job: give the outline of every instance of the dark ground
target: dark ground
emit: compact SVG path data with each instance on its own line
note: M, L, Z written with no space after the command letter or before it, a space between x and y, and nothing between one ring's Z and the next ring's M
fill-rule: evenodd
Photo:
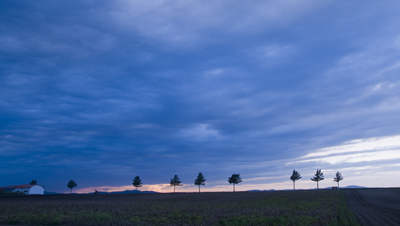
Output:
M197 225L201 226L220 225L277 225L286 226L354 225L346 205L343 191L337 190L305 190L301 191L288 191L258 192L214 193L140 194L59 195L7 197L0 197L0 225L62 225L66 226L75 225L105 225L109 226L114 225Z
M383 188L375 189L372 188L368 189L350 189L345 191L346 202L351 211L354 213L357 219L361 225L369 226L384 225L400 225L400 188Z
M20 203L41 203L45 204L54 203L82 203L93 202L98 203L105 202L109 203L110 202L116 203L121 202L134 202L148 200L156 200L160 198L170 198L180 196L186 196L191 194L183 193L175 193L177 194L169 193L158 193L140 194L134 195L136 194L100 194L96 195L92 194L70 194L48 195L34 195L12 196L0 196L0 205L3 203L11 203L15 204Z

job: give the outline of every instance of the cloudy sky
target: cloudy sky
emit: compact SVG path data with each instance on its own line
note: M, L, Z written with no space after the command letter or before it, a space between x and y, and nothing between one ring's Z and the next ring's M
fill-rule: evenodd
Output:
M176 173L185 185L176 191L197 191L193 183L200 171L207 179L203 191L231 191L227 178L234 173L240 173L244 181L237 186L237 190L291 189L293 185L289 178L294 168L304 177L295 184L297 188L315 188L317 184L309 179L320 168L326 177L319 187L336 186L332 179L338 170L345 177L340 186L354 185L375 187L399 186L400 166L400 28L400 1L350 1L340 2L331 0L205 1L126 0L104 1L98 0L58 1L2 0L0 4L0 186L22 184L36 178L48 191L68 192L67 182L72 179L78 183L77 192L133 189L132 179L139 174L145 186L141 189L171 193L170 180Z

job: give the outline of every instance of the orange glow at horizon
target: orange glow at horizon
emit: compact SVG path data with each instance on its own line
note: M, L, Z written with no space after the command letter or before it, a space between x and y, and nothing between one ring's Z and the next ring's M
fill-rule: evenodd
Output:
M263 184L238 184L234 187L236 191L259 190L268 190L272 189L279 190L290 189L292 186L292 181L283 183ZM136 188L131 185L127 185L125 186L102 186L81 188L75 190L75 193L92 193L96 190L103 192L113 192L130 190L136 190ZM173 193L173 186L170 186L170 184L155 184L151 185L144 185L138 188L139 191L152 191L160 193ZM208 185L200 186L201 192L232 192L233 188L233 185L226 184L228 185ZM176 192L199 192L199 187L195 185L184 184L176 187ZM303 183L308 185L307 187L313 186L313 182L308 183ZM301 185L297 187L300 189L305 189L305 187Z

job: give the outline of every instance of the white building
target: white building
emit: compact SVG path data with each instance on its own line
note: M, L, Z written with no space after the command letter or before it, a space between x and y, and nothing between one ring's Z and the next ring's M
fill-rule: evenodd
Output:
M36 184L36 185L25 184L23 185L11 185L3 188L2 190L5 192L20 192L29 195L43 195L44 193L44 187L41 185Z

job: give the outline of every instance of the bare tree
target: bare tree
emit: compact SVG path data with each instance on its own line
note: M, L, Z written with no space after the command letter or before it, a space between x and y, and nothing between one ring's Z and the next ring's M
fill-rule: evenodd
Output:
M336 175L335 179L334 177L334 182L337 182L338 184L338 189L339 187L339 183L342 179L343 181L343 177L340 172L337 172Z
M324 176L322 172L321 173L321 169L317 169L315 174L313 178L311 178L312 181L317 182L317 189L319 189L319 181L320 181L324 180Z
M292 176L290 178L293 182L293 188L295 191L295 181L296 181L302 178L300 174L297 172L299 171L293 170Z
M228 182L231 184L233 184L233 192L235 192L235 185L242 182L242 180L240 176L240 174L232 174L232 175L229 179L228 177Z

